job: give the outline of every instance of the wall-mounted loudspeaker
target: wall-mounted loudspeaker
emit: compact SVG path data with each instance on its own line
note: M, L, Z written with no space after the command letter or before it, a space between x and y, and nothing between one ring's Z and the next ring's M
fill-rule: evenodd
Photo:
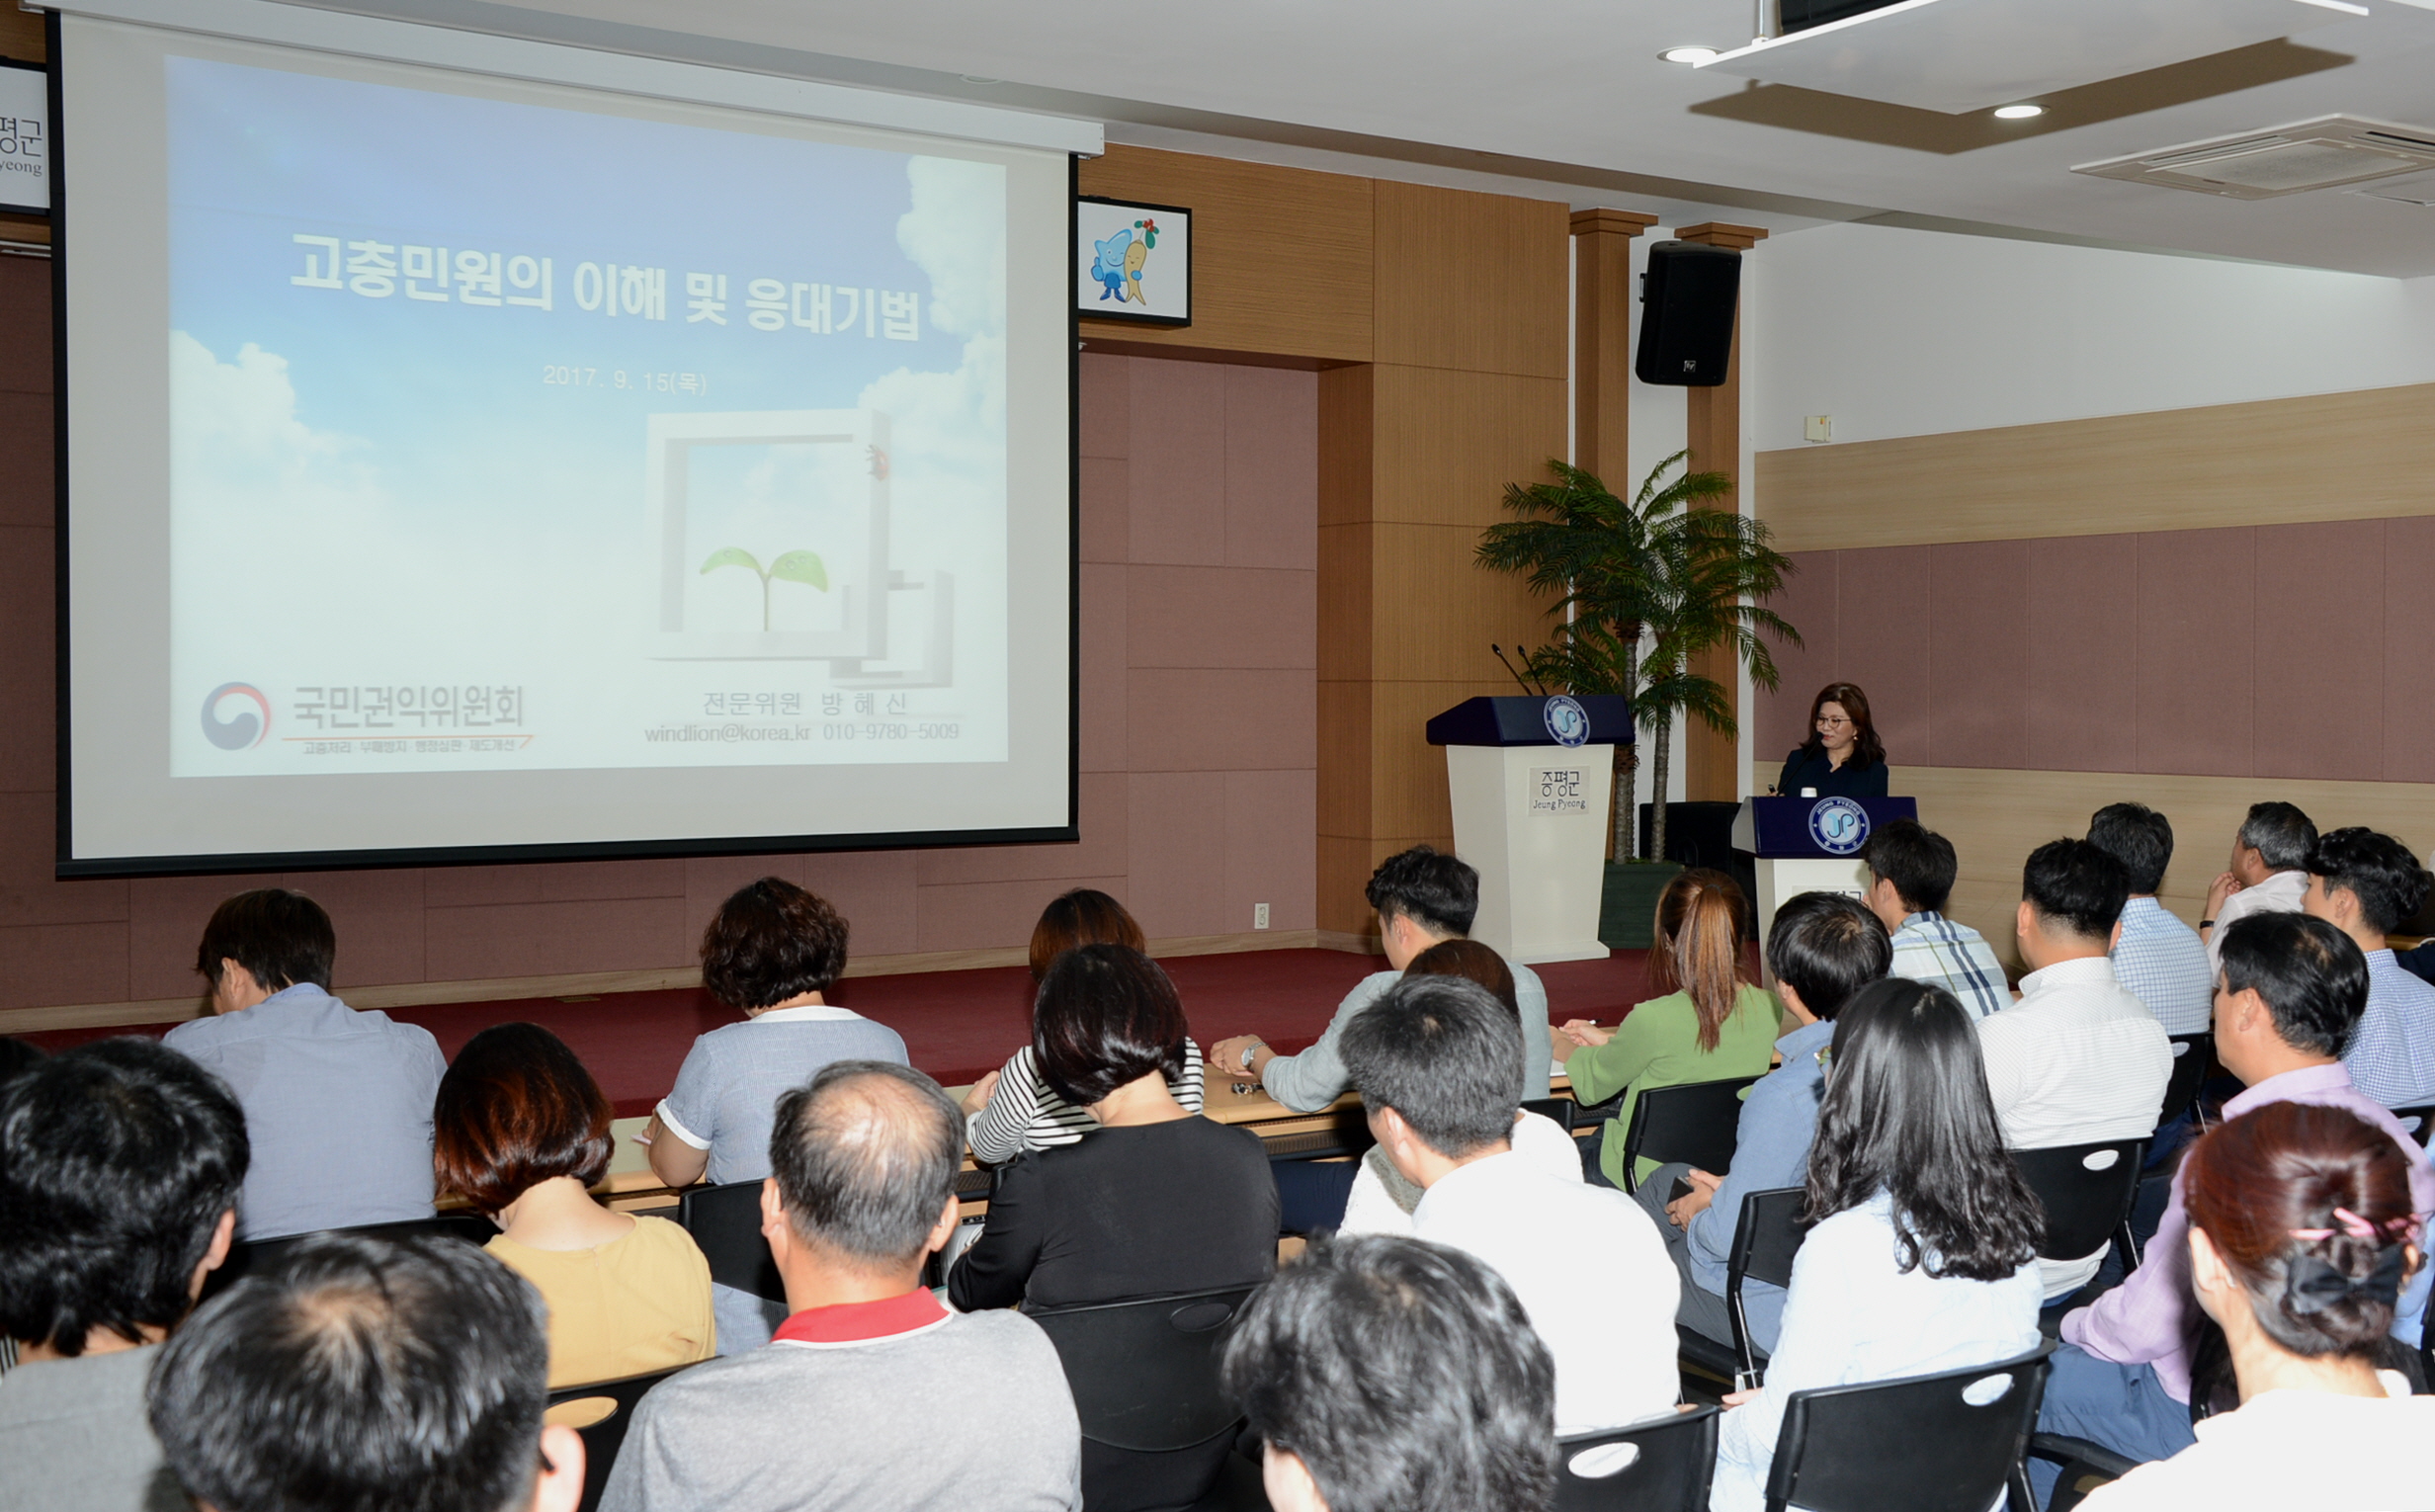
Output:
M1721 384L1726 377L1734 327L1740 254L1729 249L1670 239L1650 245L1643 279L1641 323L1634 372L1642 382L1661 385L1710 386Z

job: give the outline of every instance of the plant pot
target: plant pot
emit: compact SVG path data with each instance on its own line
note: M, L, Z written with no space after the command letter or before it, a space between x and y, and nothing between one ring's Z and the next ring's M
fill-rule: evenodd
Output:
M1648 949L1653 942L1654 911L1663 888L1685 868L1673 862L1641 861L1608 861L1605 865L1598 939L1612 949Z

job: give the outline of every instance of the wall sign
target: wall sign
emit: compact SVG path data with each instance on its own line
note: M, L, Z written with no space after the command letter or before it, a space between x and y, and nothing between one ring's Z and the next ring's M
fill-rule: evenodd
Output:
M48 91L45 67L0 59L0 210L48 215L50 211Z
M1081 313L1090 317L1171 326L1191 324L1191 210L1080 196L1075 204L1076 298Z

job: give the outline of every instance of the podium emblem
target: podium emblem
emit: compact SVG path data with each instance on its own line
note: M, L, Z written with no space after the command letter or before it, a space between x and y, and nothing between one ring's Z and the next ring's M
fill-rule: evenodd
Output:
M1847 856L1858 852L1867 841L1872 827L1866 809L1850 798L1837 797L1818 800L1810 810L1808 825L1811 837L1820 849L1837 856Z
M1547 698L1543 710L1543 720L1549 734L1561 747L1577 747L1587 743L1590 731L1589 716L1581 704L1569 696L1558 695Z

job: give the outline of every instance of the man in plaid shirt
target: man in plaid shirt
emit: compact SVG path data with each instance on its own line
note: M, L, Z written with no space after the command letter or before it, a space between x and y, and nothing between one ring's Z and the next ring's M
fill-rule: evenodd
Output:
M1911 820L1892 820L1876 828L1859 854L1872 879L1865 902L1887 927L1892 943L1891 974L1945 987L1977 1020L2002 1010L2013 1002L2005 974L1992 947L1974 930L1942 916L1959 869L1951 842Z

